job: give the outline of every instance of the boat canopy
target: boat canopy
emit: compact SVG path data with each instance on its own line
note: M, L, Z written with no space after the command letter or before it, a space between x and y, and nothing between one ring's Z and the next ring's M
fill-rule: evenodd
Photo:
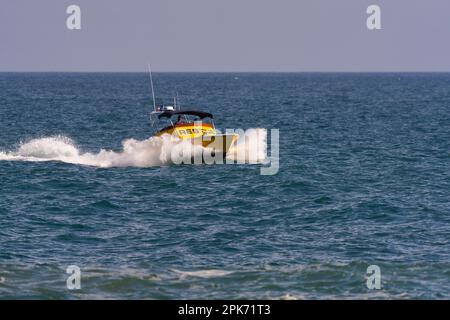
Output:
M200 119L209 118L213 119L213 115L210 113L200 111L188 110L184 110L182 111L165 111L162 113L158 115L158 119L165 118L170 118L175 115L189 115L198 116Z

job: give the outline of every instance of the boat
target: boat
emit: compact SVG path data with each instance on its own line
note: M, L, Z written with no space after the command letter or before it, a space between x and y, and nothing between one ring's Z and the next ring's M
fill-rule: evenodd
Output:
M155 130L153 136L160 137L166 134L170 135L181 141L188 140L194 145L202 146L208 150L211 156L225 158L227 154L230 150L237 142L239 135L234 133L230 133L222 134L215 126L214 121L214 117L211 113L192 109L186 110L182 110L176 96L173 100L173 105L156 105L151 70L149 66L151 86L153 101L153 110L151 113L151 123Z
M177 109L173 106L158 106L152 113L152 125L157 128L154 134L157 137L167 134L180 140L189 140L192 144L201 146L208 149L211 153L211 155L216 157L220 156L225 158L230 149L236 142L238 138L238 134L233 133L229 134L223 134L215 128L214 121L214 117L211 113L195 110L183 110ZM166 123L163 125L160 123Z

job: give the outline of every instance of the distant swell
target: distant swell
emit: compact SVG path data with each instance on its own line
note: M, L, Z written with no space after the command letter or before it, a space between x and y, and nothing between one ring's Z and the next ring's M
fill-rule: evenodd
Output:
M73 164L92 166L105 168L114 167L151 167L179 163L175 157L187 154L194 156L199 152L203 152L203 148L199 146L194 146L188 141L181 141L168 135L160 137L154 137L144 140L127 139L122 142L122 152L101 149L98 153L83 153L70 138L62 136L56 136L33 139L20 145L17 150L0 152L0 161L28 161L32 162L45 161L58 161ZM242 134L235 148L230 149L228 158L248 163L256 163L264 161L266 157L266 129L250 129L245 132L246 140Z

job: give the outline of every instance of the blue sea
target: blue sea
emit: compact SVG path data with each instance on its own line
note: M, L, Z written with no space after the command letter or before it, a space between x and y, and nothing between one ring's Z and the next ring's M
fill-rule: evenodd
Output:
M153 132L149 120L152 104L148 75L144 73L0 73L0 298L13 299L450 299L450 73L373 73L154 73L156 94L169 102L178 92L181 108L213 112L218 129L267 129L267 155L271 152L271 129L279 129L279 171L274 175L260 175L265 162L231 164L197 165L161 163L149 139ZM80 290L68 290L67 266L77 265L81 271ZM380 268L381 289L369 289L367 268L373 264Z

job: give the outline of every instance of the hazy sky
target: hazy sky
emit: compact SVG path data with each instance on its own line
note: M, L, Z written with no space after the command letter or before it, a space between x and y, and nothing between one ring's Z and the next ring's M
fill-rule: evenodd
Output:
M145 71L148 60L156 71L450 71L450 0L202 0L0 0L0 71ZM381 7L382 30L369 31L366 26L366 8L374 3ZM81 30L68 30L66 26L66 8L73 3L81 7Z

